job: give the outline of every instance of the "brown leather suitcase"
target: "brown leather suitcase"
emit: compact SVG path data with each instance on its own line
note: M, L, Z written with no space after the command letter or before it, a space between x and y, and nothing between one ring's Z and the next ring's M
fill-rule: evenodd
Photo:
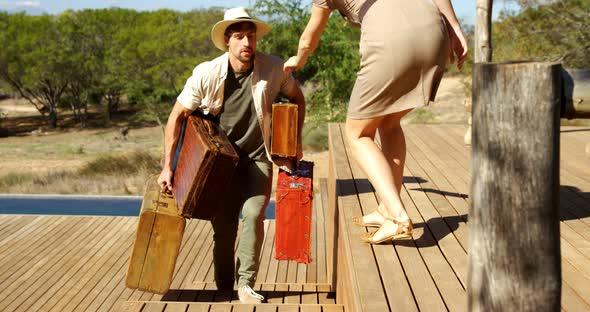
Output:
M231 144L222 128L214 121L197 116L190 116L187 120L181 147L173 177L173 193L183 216L189 218L195 218L207 220L212 220L220 210L220 205L228 184L239 161L239 157Z
M126 278L126 287L161 294L168 291L171 283L178 254L180 249L185 227L185 220L180 214L174 198L171 194L161 193L160 187L157 183L157 176L153 176L148 180L142 204L135 240Z
M276 103L272 105L272 126L271 149L271 155L283 157L295 157L297 152L298 110L298 105L289 103Z

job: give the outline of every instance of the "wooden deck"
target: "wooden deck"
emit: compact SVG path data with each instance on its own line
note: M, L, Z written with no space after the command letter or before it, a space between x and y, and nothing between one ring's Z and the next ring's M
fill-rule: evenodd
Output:
M377 201L370 185L354 162L343 161L335 164L341 175L348 171L348 176L323 184L321 194L316 194L314 205L312 252L313 261L309 266L273 259L274 220L265 221L266 236L262 252L261 266L256 286L270 302L257 306L239 305L235 292L219 292L215 290L212 268L212 229L207 222L192 220L188 223L171 290L164 296L126 289L124 280L137 220L133 217L44 216L0 215L0 311L299 311L343 311L349 296L360 295L373 299L363 303L357 311L462 311L466 310L465 288L467 275L469 160L470 148L462 143L465 127L461 125L412 125L405 127L408 150L402 197L416 226L413 240L375 246L364 244L355 238L367 229L352 224L349 217L375 209ZM561 193L562 309L566 311L590 311L590 159L585 156L584 147L590 140L590 128L562 128L561 139ZM330 213L326 189L338 182L343 186L338 214ZM338 217L346 223L340 236L347 235L346 246L335 240L330 218ZM333 271L340 272L347 267L354 284L333 284ZM346 260L334 265L340 253ZM331 152L347 155L344 144L342 150Z
M124 282L137 223L137 217L59 216L36 216L0 215L0 311L254 311L254 306L240 305L236 292L224 292L216 291L213 275L212 260L212 229L209 222L191 219L187 225L171 289L165 296L127 289ZM320 196L315 197L312 235L317 238L312 245L313 262L307 266L291 261L278 261L273 258L274 248L274 220L265 221L265 240L263 246L261 264L255 287L269 300L263 307L256 307L256 311L343 311L343 306L335 303L335 297L328 282L322 205L319 201Z
M332 167L330 171L334 185L328 186L333 194L329 205L338 207L335 219L340 223L338 238L338 263L337 302L343 302L346 311L466 311L466 289L468 261L468 198L470 178L470 147L463 144L464 125L413 125L404 127L408 150L401 196L415 225L413 240L403 240L390 244L371 246L361 243L357 237L368 230L353 224L351 217L375 210L378 204L372 187L356 163L348 158L349 150L343 138L343 125L331 125L330 143ZM562 309L566 311L590 311L590 159L585 156L584 147L590 140L590 129L566 127L561 130L561 184L560 193L562 272Z

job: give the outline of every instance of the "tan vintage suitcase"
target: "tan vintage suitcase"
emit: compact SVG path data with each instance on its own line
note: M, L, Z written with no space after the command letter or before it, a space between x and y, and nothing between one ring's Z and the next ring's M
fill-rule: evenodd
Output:
M231 179L239 160L238 155L231 144L222 128L214 121L197 116L190 116L187 121L173 178L173 193L183 216L189 218L195 218L207 220L212 220L220 210L219 208L228 184Z
M178 254L180 249L185 227L185 220L180 214L174 198L171 194L161 193L160 187L157 183L157 176L153 176L148 180L140 213L137 231L126 279L126 287L161 294L166 293L171 283Z
M295 157L297 152L298 108L298 104L284 103L276 103L272 105L272 126L271 149L271 155L283 157Z

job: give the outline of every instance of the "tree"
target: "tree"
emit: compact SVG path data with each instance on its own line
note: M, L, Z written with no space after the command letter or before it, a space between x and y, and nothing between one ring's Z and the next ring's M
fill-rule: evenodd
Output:
M50 127L57 127L57 108L68 84L68 69L71 65L69 57L60 45L58 39L60 35L52 16L45 15L39 16L27 16L22 13L7 16L3 13L3 20L7 21L4 31L0 32L0 41L10 43L5 46L0 53L0 78L7 82L24 98L34 105L42 115L48 113Z
M493 33L495 44L494 61L499 62L508 60L531 59L541 61L562 62L565 67L584 68L590 68L590 28L588 24L590 17L590 1L584 0L565 0L549 3L528 2L521 4L526 6L519 14L511 14L504 11L500 16L499 21L494 24Z
M319 46L309 58L304 68L294 74L296 78L306 84L314 86L314 90L307 100L308 104L308 109L323 112L320 114L324 119L317 121L332 120L344 120L346 108L360 63L359 48L360 30L351 26L337 14L332 14L321 38ZM263 51L277 55L285 60L296 53L300 35L303 31L310 16L310 8L303 5L303 0L258 0L254 7L256 13L267 19L273 28L272 32L262 40L259 46Z

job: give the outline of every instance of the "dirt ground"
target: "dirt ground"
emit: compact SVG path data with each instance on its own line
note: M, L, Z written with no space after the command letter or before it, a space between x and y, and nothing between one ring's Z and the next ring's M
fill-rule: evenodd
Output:
M161 142L162 135L160 127L148 127L130 130L129 139L124 141L118 139L118 128L115 126L109 129L64 130L47 132L45 128L23 123L29 131L13 136L0 138L0 176L16 170L20 172L44 172L75 169L80 167L98 154L108 150L118 151L149 148L156 151L162 149ZM402 123L466 123L467 115L464 105L469 97L466 93L466 77L446 77L442 80L435 104L414 111L404 119ZM24 119L29 116L38 114L34 107L24 101L17 101L9 99L0 101L0 113L3 117L0 121L0 129L9 117L13 120ZM319 184L319 179L328 176L328 152L304 151L304 160L314 161L314 185L317 191ZM70 150L79 149L84 152L77 153ZM64 148L67 156L62 156Z

